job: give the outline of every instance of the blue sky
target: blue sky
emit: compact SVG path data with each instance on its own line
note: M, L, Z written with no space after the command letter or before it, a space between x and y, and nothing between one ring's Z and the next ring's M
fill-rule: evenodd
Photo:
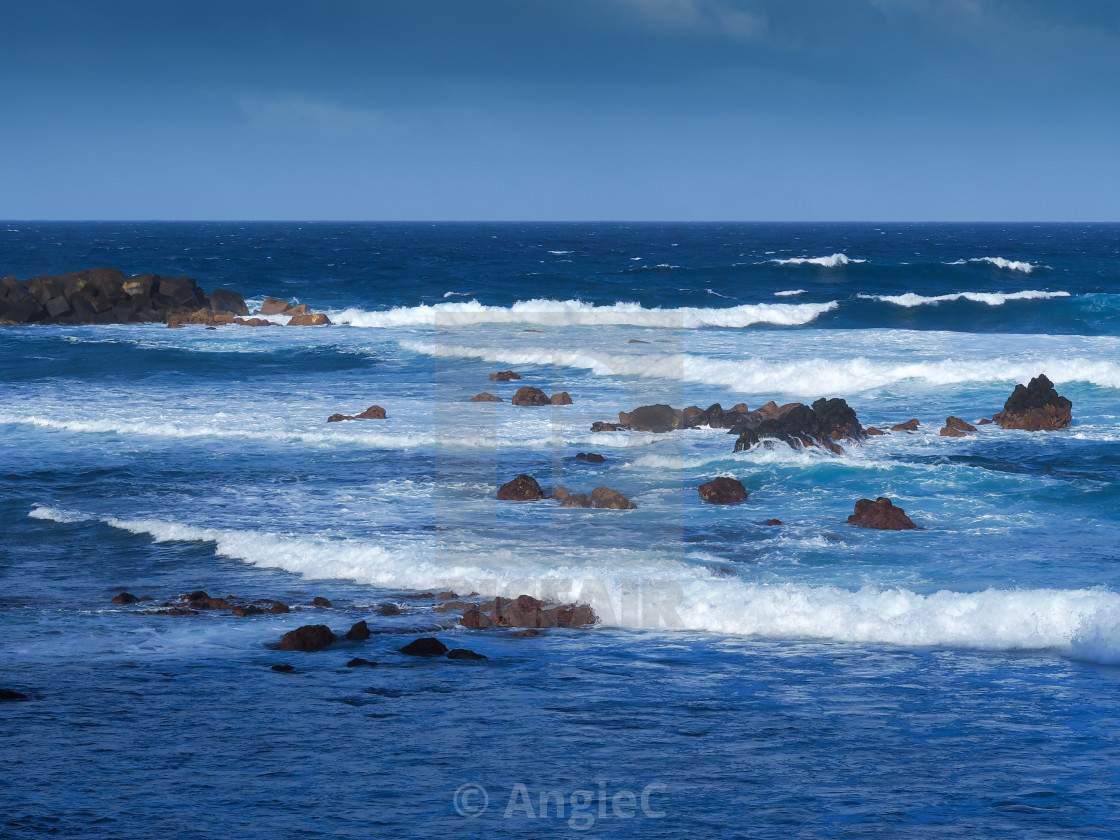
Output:
M1109 0L325 0L315 1L40 0L0 2L4 50L0 74L0 219L723 220L1120 220L1120 3Z

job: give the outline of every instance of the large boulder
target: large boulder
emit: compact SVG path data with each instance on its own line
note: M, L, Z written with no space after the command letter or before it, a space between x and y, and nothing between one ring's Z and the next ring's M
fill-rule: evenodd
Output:
M782 441L794 448L821 446L838 454L843 453L838 441L862 441L866 435L854 411L840 398L826 399L821 397L810 406L794 403L778 406L771 402L747 414L747 419L732 429L739 434L733 451L746 451L763 440L772 439Z
M1072 402L1057 393L1051 381L1042 373L1030 380L1027 386L1017 384L1012 394L1005 403L1003 411L993 416L993 421L1005 429L1017 429L1031 431L1051 431L1061 429L1070 425L1072 421Z
M507 370L505 371L501 371L490 375L489 378L492 381L512 381L521 379L521 375L511 370Z
M332 323L326 315L321 313L314 313L310 314L304 314L296 315L290 319L287 326L307 326L330 325Z
M287 301L273 297L267 297L262 303L260 310L260 314L265 315L274 315L284 313L292 307L291 303Z
M541 389L530 386L525 386L518 389L511 400L511 403L516 406L542 406L550 404L550 398Z
M324 649L336 640L334 633L325 625L305 625L287 633L283 636L278 646L278 650L289 651L314 652Z
M748 493L741 481L730 477L718 477L710 481L700 485L698 489L699 495L702 500L709 503L722 505L735 504L744 501L748 498Z
M903 508L894 506L890 499L885 497L880 497L874 501L865 498L857 501L855 505L854 513L847 518L848 524L865 528L885 530L909 530L919 528L906 514Z
M424 637L415 640L397 650L406 655L422 657L430 657L443 656L448 652L448 648L439 640L433 637Z
M502 485L498 490L497 499L505 501L535 501L545 498L545 494L535 479L528 475L522 474Z
M627 510L636 509L636 504L618 491L605 487L597 487L592 492L590 497L593 507L603 509Z
M249 310L242 295L232 291L218 288L210 296L210 309L215 312L228 312L240 316L249 316Z
M568 392L564 391L552 395L549 402L553 405L572 405L573 402Z
M664 404L641 406L628 413L620 411L619 418L620 424L627 426L632 430L659 433L667 432L685 427L685 416L683 411Z

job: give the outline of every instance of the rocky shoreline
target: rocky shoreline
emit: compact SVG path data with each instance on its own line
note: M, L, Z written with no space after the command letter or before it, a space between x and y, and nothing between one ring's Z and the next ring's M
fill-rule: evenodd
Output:
M128 277L118 270L109 268L94 268L60 275L41 275L22 282L13 275L0 279L0 325L94 325L166 323L170 328L192 323L214 327L226 325L271 326L276 324L263 318L253 318L242 294L217 287L210 295L203 291L196 280L188 277L145 274ZM267 298L257 315L289 317L288 326L313 326L331 324L326 315L313 312L306 304L298 305L275 298Z

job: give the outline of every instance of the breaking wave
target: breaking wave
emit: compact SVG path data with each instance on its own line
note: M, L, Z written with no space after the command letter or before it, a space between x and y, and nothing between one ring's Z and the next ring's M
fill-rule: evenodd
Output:
M853 259L842 253L835 253L829 256L813 257L783 258L773 258L770 262L781 265L797 265L810 264L828 268L832 268L855 263L866 263L866 259Z
M907 293L899 295L874 295L860 294L860 298L880 301L906 307L910 307L962 300L966 300L998 307L1009 301L1026 300L1041 300L1065 297L1070 297L1070 293L1063 291L1052 292L1033 290L1011 293L964 292L932 296L925 296L914 293Z

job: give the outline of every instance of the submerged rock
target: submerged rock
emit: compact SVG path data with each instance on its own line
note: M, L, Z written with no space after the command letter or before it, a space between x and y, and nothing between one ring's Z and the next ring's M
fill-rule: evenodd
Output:
M604 421L595 421L592 425L590 429L591 432L611 432L625 430L627 426Z
M507 370L505 371L501 371L490 375L489 378L492 381L504 381L521 380L521 375L511 370Z
M275 664L271 666L271 670L282 673L289 673L295 670L294 666L286 663L280 664Z
M371 405L361 413L354 415L333 414L328 417L327 422L338 422L362 419L386 419L387 416L384 408L378 405Z
M854 526L873 529L892 530L909 530L919 528L906 514L903 508L894 506L890 499L885 497L880 497L874 501L865 498L856 501L854 513L848 517L847 522Z
M730 477L718 477L710 481L700 485L698 489L699 495L702 500L711 504L725 505L738 503L744 501L748 498L748 493L741 481Z
M535 501L546 497L536 480L525 474L521 474L514 479L501 486L498 491L497 498L504 501Z
M1005 429L1017 429L1029 431L1052 431L1061 429L1070 425L1072 421L1072 402L1057 393L1051 381L1043 374L1038 374L1026 387L1019 383L1005 403L1004 410L993 416L993 421Z
M440 640L432 637L426 637L415 640L397 650L406 655L425 657L443 656L447 653L448 649Z
M468 400L470 402L503 402L503 399L487 392L483 392L476 395Z
M377 662L358 657L350 660L346 663L346 667L350 668L361 667L375 667L379 664Z
M458 648L450 650L446 655L447 659L460 660L487 660L486 656L467 649Z
M0 689L0 701L12 701L16 702L21 701L29 701L29 696L20 692L8 689Z

